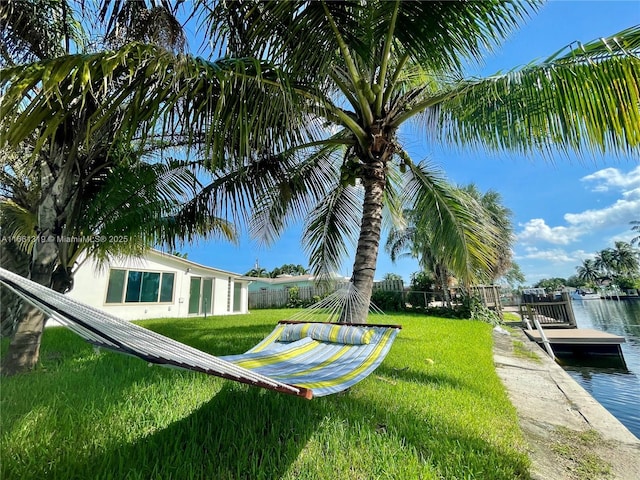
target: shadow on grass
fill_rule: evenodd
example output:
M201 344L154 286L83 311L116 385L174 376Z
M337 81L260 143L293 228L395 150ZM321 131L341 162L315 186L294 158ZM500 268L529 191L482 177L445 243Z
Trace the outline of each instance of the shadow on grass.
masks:
M227 384L212 399L187 416L160 430L139 438L132 443L124 443L111 450L102 451L79 460L67 457L67 463L58 463L50 473L51 478L68 478L73 471L75 478L117 478L138 479L161 478L192 479L273 479L281 477L296 459L317 427L321 417L318 404L300 399L254 389Z
M187 372L177 373L161 367L150 368L147 363L137 358L106 351L95 352L92 347L71 332L60 329L56 332L47 332L48 340L61 340L54 349L43 346L39 365L35 371L7 378L2 377L2 401L4 406L10 406L3 413L12 412L12 421L38 408L50 408L78 409L77 418L82 416L82 410L89 407L97 411L105 411L114 405L127 401L130 388L134 385L140 388L153 385L176 375L191 375ZM28 401L23 401L24 395L28 395ZM75 337L67 342L66 336ZM3 414L3 421L8 421ZM2 428L10 426L5 423Z
M137 479L160 478L195 479L273 479L285 476L312 437L320 444L335 444L329 426L339 424L349 425L347 436L340 445L345 452L327 452L329 463L333 455L349 456L356 449L366 465L387 459L371 448L368 452L362 445L389 444L402 449L403 458L415 457L423 464L430 465L444 478L482 478L505 479L526 478L526 457L492 444L449 418L434 418L427 407L413 411L410 403L392 400L403 391L390 385L373 385L388 390L376 397L357 395L353 392L311 402L296 398L216 380L216 387L202 404L192 400L192 409L171 423L161 422L171 414L153 406L139 415L148 419L149 429L144 433L139 430L128 439L126 426L112 426L122 437L112 435L106 443L84 437L78 446L82 451L58 451L58 447L42 444L43 451L33 453L31 469L19 464L24 458L7 454L3 445L3 472L21 471L21 478L118 478ZM100 419L103 429L113 428L106 422L119 420L116 410L128 402L141 400L128 398L130 387L150 387L152 397L162 395L175 372L155 367L150 370L143 361L110 353L96 356L86 352L77 354L78 342L65 339L68 332L54 333L61 346L47 353L62 356L43 373L43 384L28 392L39 397L22 406L12 405L12 424L21 415L27 416L34 405L45 407L49 415L54 414L60 402L73 406L69 415L70 430L85 428L93 416L82 413L84 409L112 412ZM215 354L248 349L271 330L272 326L256 325L215 328L208 339L208 328L193 329L177 324L160 332ZM383 364L376 373L394 380L456 388L467 388L454 378L401 368L391 368ZM202 385L208 384L192 374L180 374L180 386L192 379ZM3 393L15 404L22 396L15 390ZM166 393L170 403L179 400L180 390ZM351 432L364 432L377 440L372 443L361 443L368 437ZM308 478L329 478L310 470ZM335 479L346 473L335 467ZM380 468L400 468L396 464ZM369 398L379 398L377 405Z
M177 371L156 366L150 368L141 360L107 351L96 354L91 346L69 331L60 328L47 330L38 371L3 380L2 402L4 409L2 417L2 438L19 437L33 428L34 440L23 445L2 446L1 478L79 478L154 478L203 479L278 478L298 456L319 423L318 403L239 385L192 372ZM244 326L215 329L215 353L230 353L225 344L234 350L251 348L271 330L271 326ZM155 397L166 397L165 405L180 402L181 386L186 394L205 398L204 403L195 398L187 400L188 413L168 425L166 419L176 416L159 408ZM210 344L206 329L194 331L171 327L163 333L200 348ZM139 416L131 427L131 443L127 442L128 430L122 423L131 413L120 414L133 401ZM113 433L91 437L87 433L96 421L106 430L113 428ZM65 443L65 438L77 447L58 447L54 443ZM146 423L150 432L144 435L140 425ZM23 401L28 391L29 401Z

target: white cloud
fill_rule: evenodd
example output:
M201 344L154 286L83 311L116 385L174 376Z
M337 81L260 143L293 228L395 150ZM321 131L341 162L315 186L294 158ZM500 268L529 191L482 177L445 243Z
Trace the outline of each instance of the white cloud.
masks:
M571 225L575 227L579 227L584 230L591 230L614 226L628 225L630 221L638 217L640 210L640 188L625 193L624 198L618 200L610 206L600 209L591 209L577 214L569 213L564 215L565 220Z
M565 226L548 226L544 219L538 218L530 220L523 225L523 230L517 234L518 241L527 244L539 242L545 242L558 245L567 245L579 240L583 235L611 228L619 227L629 229L631 220L638 220L640 213L640 186L622 193L622 197L610 205L600 209L590 209L577 213L566 213L563 217L566 222ZM640 171L640 167L636 170Z
M594 206L597 194L592 195L593 202L588 197L583 211L564 213L563 219L556 225L549 225L546 218L534 218L519 226L514 258L526 274L528 282L535 283L536 279L555 277L566 278L576 273L575 268L586 259L593 258L596 250L613 244L615 240L624 239L628 241L632 235L630 221L640 219L640 165L629 172L623 172L614 168L604 169L582 178L594 192L609 192L608 202L598 207ZM572 193L568 188L567 193Z
M635 200L640 200L640 187L624 192L623 193L623 197L627 199L632 201Z
M582 178L581 181L586 182L595 182L595 186L592 187L592 191L601 192L605 192L611 189L616 189L624 191L640 187L640 166L639 166L627 173L622 172L615 168L609 168L603 169Z
M547 225L544 219L538 218L530 220L524 225L524 229L516 235L518 241L526 244L542 241L554 244L565 245L577 240L584 232L576 226L565 227L563 226L551 227Z
M585 258L591 256L582 250L577 250L569 252L560 248L543 250L533 247L529 247L525 249L525 253L516 257L516 259L539 260L549 262L556 264L575 263L573 264L579 263Z

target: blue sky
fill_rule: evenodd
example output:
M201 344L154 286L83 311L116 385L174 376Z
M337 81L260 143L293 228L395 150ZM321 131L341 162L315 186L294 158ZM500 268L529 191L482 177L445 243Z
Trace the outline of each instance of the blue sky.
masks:
M574 275L576 266L599 250L613 245L614 240L629 240L633 235L628 222L640 219L640 158L626 156L595 156L546 158L489 153L479 150L448 149L424 143L418 136L408 131L403 133L410 153L415 160L427 158L443 170L451 183L463 185L474 183L483 191L494 190L502 196L503 204L513 212L513 221L517 237L513 256L526 276L526 283L531 285L543 278ZM615 33L640 22L640 2L636 0L620 1L563 1L550 1L480 67L468 73L472 75L486 75L511 69L549 56L561 48L575 41L585 42ZM260 266L268 270L287 263L307 265L307 257L300 246L301 228L290 228L274 245L263 247L243 236L238 246L219 241L201 241L182 247L180 251L188 253L189 260L238 273L245 273L258 261ZM387 273L398 273L408 284L410 274L419 270L416 260L404 259L393 264L382 248L379 256L376 278L381 278ZM353 259L349 258L340 269L340 274L350 276Z

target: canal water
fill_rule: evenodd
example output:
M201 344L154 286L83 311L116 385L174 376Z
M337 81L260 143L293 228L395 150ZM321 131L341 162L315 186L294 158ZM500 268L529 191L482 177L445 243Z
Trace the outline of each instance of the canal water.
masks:
M624 363L611 362L594 365L562 365L565 370L586 390L636 436L640 438L640 300L574 300L572 304L579 328L590 328L622 336L627 340L622 345Z

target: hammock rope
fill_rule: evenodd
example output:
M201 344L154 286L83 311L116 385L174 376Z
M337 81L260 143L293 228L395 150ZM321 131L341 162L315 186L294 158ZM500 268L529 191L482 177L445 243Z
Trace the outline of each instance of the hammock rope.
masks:
M308 312L302 311L277 325L272 333L255 347L244 354L219 357L209 354L80 302L4 269L0 268L0 282L24 299L95 346L138 357L150 363L200 372L247 384L309 399L342 391L366 377L382 362L400 328L393 325L376 326L335 324L344 329L355 328L371 330L372 336L370 343L355 345L319 341L308 336L290 342L281 340L284 331L290 324L323 325L309 320L321 314L327 318L327 310L333 319L342 315L341 304L348 314L354 301L363 301L353 287L336 292L310 308Z
M369 303L369 312L373 314L385 315L384 312L362 295L351 282L318 302L296 313L290 317L290 320L303 322L308 321L317 321L320 317L324 321L333 322L331 321L351 324L355 324L354 317L357 306L364 304Z

